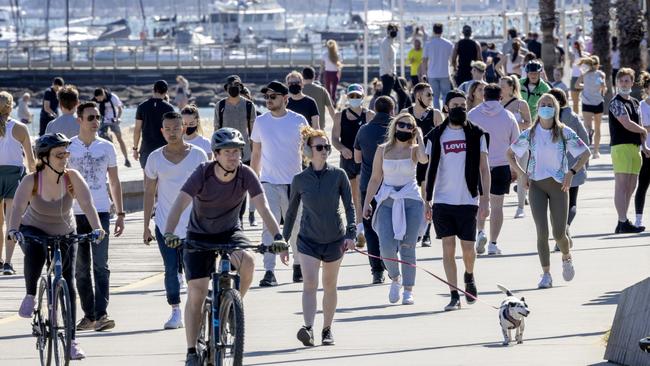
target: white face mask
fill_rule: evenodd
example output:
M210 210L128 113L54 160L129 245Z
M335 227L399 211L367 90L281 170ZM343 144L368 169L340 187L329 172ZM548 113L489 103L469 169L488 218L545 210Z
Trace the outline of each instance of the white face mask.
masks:
M363 101L363 99L359 98L355 99L348 99L348 102L351 107L356 108L360 107Z

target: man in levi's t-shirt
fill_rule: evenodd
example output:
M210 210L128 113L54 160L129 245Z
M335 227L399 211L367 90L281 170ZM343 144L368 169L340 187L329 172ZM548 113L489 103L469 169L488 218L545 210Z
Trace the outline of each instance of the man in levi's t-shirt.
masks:
M445 307L445 311L460 309L460 297L457 289L457 273L455 260L456 236L460 239L465 267L464 280L467 303L471 304L476 301L477 291L474 278L474 264L476 256L474 249L474 241L476 236L477 212L482 219L489 215L490 174L486 132L478 126L471 123L467 118L466 101L465 94L457 90L453 90L447 94L444 107L449 117L427 135L427 152L430 156L425 187L426 199L428 206L427 219L432 220L438 239L442 239L443 247L443 262L447 279L450 284L451 302ZM485 194L479 195L479 178ZM479 197L481 201L479 210Z

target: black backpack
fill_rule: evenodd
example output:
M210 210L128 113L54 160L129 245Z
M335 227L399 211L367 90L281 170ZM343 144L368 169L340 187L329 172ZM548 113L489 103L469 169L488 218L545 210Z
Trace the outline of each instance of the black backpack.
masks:
M225 108L226 99L223 99L219 101L217 108L218 115L218 119L220 124L217 128L222 128L223 126L223 116ZM251 131L251 127L250 124L253 106L253 102L245 98L242 98L245 100L246 106L246 115L247 120L248 130Z

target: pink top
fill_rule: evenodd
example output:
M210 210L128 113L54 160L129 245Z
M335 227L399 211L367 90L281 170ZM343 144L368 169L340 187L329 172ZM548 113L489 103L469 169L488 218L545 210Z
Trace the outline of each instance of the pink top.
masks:
M488 151L488 158L490 167L504 166L509 164L506 156L506 152L509 146L516 141L520 133L515 116L510 112L503 108L499 101L488 101L482 103L470 111L467 118L473 123L481 127L489 134Z

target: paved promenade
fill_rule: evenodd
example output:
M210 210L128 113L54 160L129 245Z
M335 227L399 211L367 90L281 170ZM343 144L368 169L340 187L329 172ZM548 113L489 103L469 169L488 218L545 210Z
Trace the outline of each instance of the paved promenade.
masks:
M418 272L414 291L415 306L392 305L387 302L388 285L371 286L367 258L357 253L346 255L339 277L339 305L332 329L337 343L334 347L303 348L294 336L302 324L301 303L301 285L290 283L291 269L280 265L277 276L281 286L273 288L253 288L245 300L246 320L246 365L607 365L602 359L605 349L604 334L611 326L619 291L647 277L650 261L650 232L633 235L613 235L616 218L613 202L614 183L609 152L604 148L601 159L592 161L589 180L580 190L577 217L573 225L575 278L570 284L562 281L560 254L552 253L552 270L555 288L540 291L536 287L541 271L536 251L535 230L528 206L525 218L514 220L516 197L513 193L506 198L505 220L499 244L505 254L497 257L479 257L475 270L480 299L488 304L498 306L504 297L496 287L495 283L503 283L519 296L525 296L531 310L526 326L523 345L501 346L501 334L496 311L481 302L468 307L464 301L462 310L446 314L442 310L448 301L448 288L423 272ZM118 325L112 332L80 332L78 339L89 357L80 365L183 365L185 353L184 330L161 330L170 312L165 300L161 271L162 264L157 247L141 245L142 213L127 215L127 226L123 238L112 239L110 257L112 294L109 312ZM30 321L14 315L24 292L23 276L4 276L0 281L0 365L34 365L38 363L34 340L30 334ZM431 248L417 248L418 264L443 277L440 241L436 240ZM254 285L262 278L261 259L258 255ZM22 253L17 251L15 261L18 272L22 275ZM323 317L319 314L315 326L318 345ZM260 229L251 230L246 226L247 234L259 241ZM650 215L650 204L645 208Z

